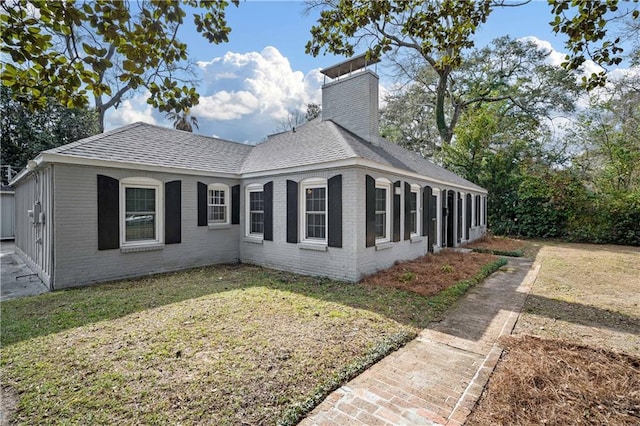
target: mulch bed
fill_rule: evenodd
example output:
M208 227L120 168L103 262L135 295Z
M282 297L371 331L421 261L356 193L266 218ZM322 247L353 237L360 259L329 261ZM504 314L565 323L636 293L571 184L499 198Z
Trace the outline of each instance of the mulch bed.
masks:
M444 250L435 254L429 254L415 260L397 263L392 267L369 276L362 280L363 285L385 286L413 292L427 296L434 295L458 282L469 279L481 271L482 267L498 258L494 255L482 253L464 253L451 250Z
M502 251L507 252L512 252L525 249L526 241L516 239L487 235L473 242L464 246L468 248L473 248Z
M506 424L513 425L587 425L638 425L640 421L640 358L605 350L582 346L558 340L541 339L533 336L504 338L502 342L506 347L503 362L499 363L479 404L467 421L468 425Z

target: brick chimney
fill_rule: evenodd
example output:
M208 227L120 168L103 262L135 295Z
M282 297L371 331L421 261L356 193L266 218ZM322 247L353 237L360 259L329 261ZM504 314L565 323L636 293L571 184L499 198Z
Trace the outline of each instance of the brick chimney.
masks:
M322 86L322 119L332 121L359 136L374 145L379 135L378 86L379 78L373 71L366 69L366 65L378 62L374 61L367 62L363 54L340 64L321 70L324 75L333 79Z

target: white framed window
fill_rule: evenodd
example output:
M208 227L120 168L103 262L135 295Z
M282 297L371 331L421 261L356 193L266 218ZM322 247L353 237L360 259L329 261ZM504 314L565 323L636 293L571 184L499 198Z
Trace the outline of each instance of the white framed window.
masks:
M263 185L257 184L251 184L246 187L245 197L246 203L246 236L258 238L263 238L264 230L264 198Z
M409 215L409 224L405 224L405 226L408 226L412 237L420 236L421 226L420 216L421 206L421 189L419 185L413 184L412 183L410 193L406 195L409 197L409 206L410 210Z
M376 243L390 242L391 214L391 206L392 184L388 179L380 178L375 181L375 231Z
M149 178L125 178L120 181L120 228L121 236L120 240L122 246L138 246L160 244L164 241L163 228L163 186L160 181Z
M300 182L300 189L301 197L300 208L301 218L300 222L302 241L320 243L326 243L327 239L327 211L328 207L327 190L327 180L318 178L309 178Z
M207 198L207 209L208 225L224 225L229 224L229 200L230 196L229 187L226 185L217 183L208 185Z

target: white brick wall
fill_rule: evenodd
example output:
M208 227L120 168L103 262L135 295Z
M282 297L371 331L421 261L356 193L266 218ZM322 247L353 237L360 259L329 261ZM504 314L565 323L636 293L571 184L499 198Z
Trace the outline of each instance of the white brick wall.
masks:
M121 278L182 269L197 266L238 261L238 238L240 231L239 225L232 225L228 228L211 230L207 226L197 227L197 182L210 183L219 182L231 186L240 182L232 180L108 168L99 168L59 164L55 168L54 216L56 221L54 260L55 264L54 285L56 289ZM143 252L123 253L119 249L107 250L98 250L97 215L97 173L119 179L130 177L148 177L164 182L181 179L182 205L182 243L165 245L163 249Z
M322 120L331 120L368 141L374 141L374 137L379 134L378 102L378 76L371 71L365 71L357 72L353 75L325 84L322 89Z
M398 180L412 184L437 186L429 181L415 180L370 169L354 167L330 169L313 172L248 179L241 182L233 180L108 168L98 168L70 165L56 165L54 169L55 190L53 215L55 219L54 288L58 289L91 283L218 263L240 261L303 274L324 276L349 281L356 281L364 276L393 265L395 261L412 259L426 254L429 242L425 236L418 243L405 240L390 243L390 248L379 250L373 247L366 248L365 201L366 197L365 178L367 174L375 178L384 177L393 182ZM160 250L123 254L119 249L99 251L97 247L97 174L102 174L118 179L129 177L149 177L164 182L182 180L182 243L166 245ZM303 248L303 244L286 243L286 180L290 179L299 182L307 178L328 179L338 174L342 174L343 224L343 248L327 247L327 251L316 251ZM212 229L197 226L197 181L207 184L218 182L230 185L241 184L240 225L232 225L225 229ZM245 237L245 186L253 183L264 184L273 180L273 241L265 241L261 244L249 243ZM485 231L485 227L473 227L469 239L479 238ZM401 201L401 239L404 231L404 197Z

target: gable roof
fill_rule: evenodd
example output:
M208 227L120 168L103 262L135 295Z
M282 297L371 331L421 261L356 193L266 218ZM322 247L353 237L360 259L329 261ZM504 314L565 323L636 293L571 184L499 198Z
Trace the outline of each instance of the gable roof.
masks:
M191 172L230 174L239 177L244 174L277 172L285 169L314 166L352 159L354 164L362 160L371 166L395 169L400 173L410 173L453 185L484 192L483 188L398 145L379 137L373 145L332 121L316 119L304 124L293 131L280 133L270 137L264 142L254 146L162 127L140 122L45 151L40 156L43 161L59 162L90 163L94 160L119 164L123 167L140 166L179 169ZM13 182L18 182L25 173L21 172Z

